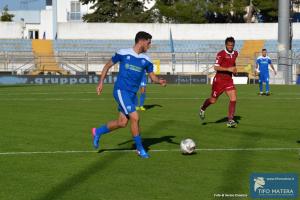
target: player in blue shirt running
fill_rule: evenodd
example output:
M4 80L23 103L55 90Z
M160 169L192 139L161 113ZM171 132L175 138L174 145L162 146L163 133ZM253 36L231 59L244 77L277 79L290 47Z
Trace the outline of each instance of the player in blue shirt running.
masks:
M140 135L139 120L139 116L136 110L135 105L136 94L139 88L143 75L146 71L153 82L158 83L163 86L166 86L166 81L163 79L159 79L153 72L153 65L149 57L144 54L150 47L152 36L148 33L141 31L136 34L135 39L135 44L132 48L119 50L103 68L97 90L98 95L100 95L103 89L103 83L109 69L115 64L119 62L119 71L116 83L115 82L113 93L114 98L118 105L119 115L118 119L109 122L97 128L92 128L93 140L93 144L95 148L99 148L99 140L102 135L117 129L126 127L129 119L131 123L130 126L138 155L143 158L148 158L149 156L142 144L142 140Z
M143 76L142 80L140 84L140 97L138 102L138 98L137 98L136 102L137 108L136 106L137 110L145 111L146 109L144 108L144 104L146 96L146 92L147 78L146 71Z
M259 56L256 61L256 74L258 71L259 75L259 87L260 91L259 95L263 95L263 82L267 83L266 84L266 93L265 93L267 96L270 95L269 80L269 64L270 66L274 72L275 76L276 74L276 72L273 65L271 60L269 56L267 56L267 51L266 49L262 49L262 56Z

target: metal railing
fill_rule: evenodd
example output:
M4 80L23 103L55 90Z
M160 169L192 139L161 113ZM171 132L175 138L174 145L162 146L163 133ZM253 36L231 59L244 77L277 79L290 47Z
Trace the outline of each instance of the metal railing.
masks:
M60 69L65 71L69 74L87 74L90 72L101 72L103 66L111 57L115 53L109 52L56 52L54 56L50 57L41 56L36 58L32 52L0 52L0 71L9 72L13 74L27 74L38 69L44 71L47 69L40 66L53 65L57 65ZM210 75L215 72L212 67L215 61L216 52L209 52L179 53L153 52L148 55L154 60L159 60L161 68L168 68L171 70L163 70L164 72L168 71L174 74L201 74ZM239 57L237 64L239 65L251 67L251 71L254 72L256 58L261 54L258 52L251 57ZM292 53L290 57L293 68L293 77L300 72L299 68L300 64L300 54ZM277 52L269 52L268 55L271 58L274 65L278 65L278 56ZM118 66L112 69L112 72L118 72ZM97 70L91 68L91 66L97 66ZM295 81L294 77L292 81Z

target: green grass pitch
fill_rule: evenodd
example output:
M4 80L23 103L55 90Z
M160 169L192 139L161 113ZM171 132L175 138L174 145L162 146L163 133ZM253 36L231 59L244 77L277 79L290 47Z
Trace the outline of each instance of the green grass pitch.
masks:
M155 85L148 85L146 104L150 109L140 113L141 132L145 144L150 150L151 159L141 159L132 151L126 151L132 147L131 135L127 127L101 137L101 147L104 151L99 153L93 150L90 129L118 117L116 105L112 97L112 85L105 85L102 96L96 96L96 85L48 86L0 86L0 199L7 200L122 200L126 199L143 200L207 200L216 199L215 194L249 194L249 177L251 173L300 173L299 151L300 147L300 86L279 86L271 85L272 96L257 96L258 85L237 86L238 96L236 116L239 123L236 129L227 128L223 118L227 116L228 100L224 93L217 103L206 110L206 120L201 121L198 116L199 105L210 95L210 85L169 85L165 88ZM185 138L192 138L197 144L197 153L189 156L182 155L179 151L179 142ZM249 197L237 199L252 199Z

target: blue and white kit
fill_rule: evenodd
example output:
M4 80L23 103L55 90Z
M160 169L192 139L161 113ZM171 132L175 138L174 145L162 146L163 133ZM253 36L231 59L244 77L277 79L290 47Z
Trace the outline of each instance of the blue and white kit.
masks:
M270 58L271 57L265 56L267 57L259 56L256 61L257 65L258 63L260 73L259 76L259 80L263 82L268 82L269 80L269 64L272 64L272 62Z
M119 111L128 116L132 112L136 111L135 106L136 94L139 88L144 75L145 77L145 72L149 73L153 72L153 64L148 56L142 53L138 54L132 49L121 49L112 57L112 61L114 64L120 62L119 69L119 73L117 77L117 80L115 84L113 93L114 97L117 102L119 107L118 106Z

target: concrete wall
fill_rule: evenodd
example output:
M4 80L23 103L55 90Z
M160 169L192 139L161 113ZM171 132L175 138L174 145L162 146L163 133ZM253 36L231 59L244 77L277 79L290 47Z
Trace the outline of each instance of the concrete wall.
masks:
M71 22L67 23L58 23L58 39L120 39L133 40L136 33L141 30L147 31L153 35L153 39L158 40L168 40L171 28L174 40L223 40L228 36L232 36L239 40L252 40L256 39L273 40L277 40L278 35L277 24L273 23L259 24L261 23L251 24L201 24L197 25L193 24L143 24L109 23L89 23ZM46 32L46 39L53 39L52 30L52 8L41 11L41 24L26 24L26 30L24 34L26 37L28 34L28 30L33 26L40 30L40 38L42 38L44 32ZM0 38L22 38L22 23L0 23ZM300 23L293 23L293 33L294 39L300 39Z
M15 22L0 22L0 38L3 39L18 39L22 38L23 34L23 23Z
M45 31L46 35L46 39L54 39L53 36L53 28L52 30L53 24L53 16L52 7L51 9L43 10L41 13L41 21L40 34L40 38L43 38L43 34Z
M239 40L243 40L268 39L277 40L278 36L278 23L264 23L242 24L137 24L133 23L129 24L125 23L58 23L58 38L63 39L133 39L137 31L143 30L152 34L154 39L163 40L168 40L170 28L172 31L173 39L178 40L224 40L225 37L232 36ZM294 39L300 39L300 23L294 23L293 25Z

